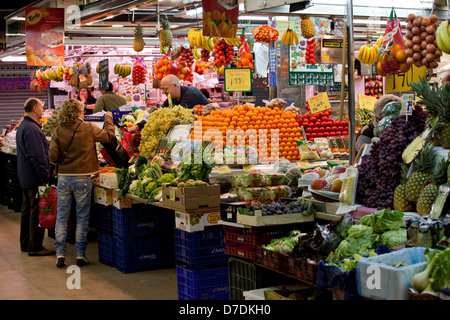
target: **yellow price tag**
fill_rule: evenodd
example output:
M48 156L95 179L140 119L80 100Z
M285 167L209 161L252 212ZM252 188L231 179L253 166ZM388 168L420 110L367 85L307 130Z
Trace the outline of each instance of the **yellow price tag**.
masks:
M169 198L171 201L175 201L176 199L176 191L175 189L171 189L170 191Z
M217 172L218 170L219 174L229 174L231 172L230 168L226 165L222 165L224 166L218 166L217 168Z
M253 172L257 170L255 168L254 165L243 165L243 171L246 172Z
M427 70L425 66L420 67L412 66L406 73L402 73L396 74L386 77L385 90L386 93L401 92L408 91L412 91L410 84L412 82L417 82L420 77L426 78Z
M224 86L226 92L248 92L252 91L252 73L251 68L224 68Z
M366 109L373 110L374 105L377 100L375 97L358 94L358 99L359 107L362 108Z
M329 102L328 96L326 92L320 94L307 99L311 114L313 114L320 111L324 111L331 108L331 106Z

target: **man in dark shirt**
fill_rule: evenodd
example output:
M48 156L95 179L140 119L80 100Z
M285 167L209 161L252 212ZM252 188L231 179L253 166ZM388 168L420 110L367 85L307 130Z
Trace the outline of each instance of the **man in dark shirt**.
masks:
M186 108L193 109L194 106L199 105L206 105L210 103L200 90L195 87L181 86L180 81L175 75L166 75L161 81L161 86L160 88L167 97L170 94L172 101L172 106L180 105ZM142 129L147 121L144 120L139 123L127 129L130 132L134 132ZM168 99L166 99L163 104L163 107L168 107L169 105Z

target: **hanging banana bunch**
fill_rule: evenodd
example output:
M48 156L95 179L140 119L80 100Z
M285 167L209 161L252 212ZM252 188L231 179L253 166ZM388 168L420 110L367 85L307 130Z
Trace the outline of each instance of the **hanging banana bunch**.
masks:
M365 65L371 65L375 63L376 63L378 54L379 48L376 44L369 43L364 45L360 48L357 58L358 62L359 61Z
M299 40L298 36L292 29L288 28L283 34L282 36L281 43L292 46L293 44L297 45L299 44Z

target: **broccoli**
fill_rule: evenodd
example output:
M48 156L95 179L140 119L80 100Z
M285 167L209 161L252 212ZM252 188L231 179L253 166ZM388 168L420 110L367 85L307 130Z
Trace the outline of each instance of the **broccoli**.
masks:
M175 178L175 175L172 173L165 173L159 180L158 182L161 184L164 183L168 183L172 182Z

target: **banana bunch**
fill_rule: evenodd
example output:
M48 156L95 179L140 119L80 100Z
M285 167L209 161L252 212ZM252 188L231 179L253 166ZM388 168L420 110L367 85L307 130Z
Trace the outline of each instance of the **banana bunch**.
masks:
M221 66L221 67L217 69L217 74L219 75L223 75L224 73L224 65Z
M188 33L188 40L189 42L192 46L208 50L209 51L213 51L214 49L214 43L212 38L203 36L203 33L201 29L197 28L191 28Z
M64 76L66 69L64 66L59 66L56 68L51 68L47 69L43 72L39 69L36 70L36 77L37 77L41 76L43 81L48 81L52 80L55 81L60 82L64 80Z
M448 54L450 53L450 26L448 22L448 20L443 20L438 27L436 31L436 43L440 50Z
M371 65L375 63L376 63L379 48L376 44L368 43L370 44L366 44L361 47L358 54L357 59L358 60L365 65Z
M239 47L241 43L241 41L240 37L236 36L235 38L224 38L224 39L226 43L227 44L233 46Z
M115 74L116 74L124 78L131 74L131 66L127 64L117 64L114 66L114 70Z
M281 41L283 44L292 46L293 44L297 45L299 44L299 40L298 36L293 30L288 28L283 34L282 37Z
M201 59L201 55L200 50L198 47L195 47L193 50L194 59L197 60Z

